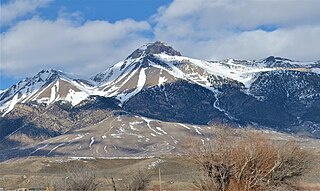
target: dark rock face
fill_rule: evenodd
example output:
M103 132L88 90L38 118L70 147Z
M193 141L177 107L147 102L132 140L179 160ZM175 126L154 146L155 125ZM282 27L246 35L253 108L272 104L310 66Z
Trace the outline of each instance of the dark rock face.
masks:
M296 118L286 111L285 111L281 105L278 105L267 102L257 100L255 97L245 94L240 88L230 87L221 87L221 93L218 97L218 106L229 112L228 113L236 119L243 124L248 124L252 123L267 127L271 127L274 129L280 130L295 123L297 121Z
M124 109L130 112L148 117L162 120L197 124L207 124L215 119L226 120L226 116L216 108L214 107L214 103L216 100L213 92L198 85L181 80L175 83L167 84L160 87L157 86L143 91L133 97L124 104Z
M320 131L320 75L313 73L285 70L281 70L277 71L262 72L251 86L249 90L247 90L240 84L229 82L226 79L221 81L217 78L212 77L211 81L214 87L218 88L220 92L217 97L218 98L217 105L228 113L233 117L240 122L249 124L251 123L281 131L289 132L293 132L310 136L319 137Z
M274 71L262 73L252 85L250 89L250 93L261 98L265 102L267 102L273 105L283 107L287 111L294 116L301 118L304 114L309 108L316 107L317 102L320 98L320 75L314 73L310 73L295 71L287 71L282 70L278 71Z
M241 125L246 125L251 124L274 129L279 131L290 132L303 133L309 136L316 136L320 130L320 126L319 122L320 118L320 78L318 74L295 71L283 70L278 71L262 72L257 76L255 81L249 89L245 89L243 84L231 79L222 78L218 76L210 76L209 80L214 88L218 90L216 94L205 88L186 81L180 81L163 86L146 89L136 95L126 102L123 107L126 111L148 117L162 120L198 124L207 124L213 121L225 121L237 123ZM293 128L300 126L300 128Z
M98 109L109 110L119 110L122 108L118 105L120 105L120 101L114 98L98 96L90 96L85 100L83 101L79 104L72 108L72 111L75 112L80 112L83 110L94 110Z
M295 71L282 70L278 71L274 71L262 73L251 86L250 91L253 95L258 96L262 102L270 104L273 108L280 108L280 111L275 111L277 116L285 113L292 117L289 118L279 118L278 121L284 123L280 129L286 129L286 131L300 133L310 136L314 136L319 137L320 131L320 125L319 121L320 117L320 75L313 73Z
M146 45L146 48L144 49L138 49L133 52L128 58L138 58L143 55L148 55L164 53L168 55L175 56L181 56L181 53L175 50L170 46L169 46L162 42L158 41L155 42L151 44Z
M301 117L304 121L312 121L316 123L320 123L320 112L319 114L320 108L320 99L318 98L319 99L315 100L311 106L311 107L308 108Z
M263 60L263 62L265 62L267 67L285 67L283 68L290 67L296 67L288 62L292 62L292 60L286 58L270 56L269 57Z

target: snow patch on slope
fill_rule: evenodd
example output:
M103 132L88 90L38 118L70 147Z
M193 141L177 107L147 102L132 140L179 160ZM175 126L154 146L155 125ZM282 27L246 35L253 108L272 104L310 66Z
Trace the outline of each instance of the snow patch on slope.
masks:
M161 135L163 134L159 132L152 128L150 124L151 121L155 121L154 120L144 117L139 117L142 119L145 121L146 121L148 128L152 131L157 134ZM150 134L155 137L156 135L152 133Z
M53 86L51 89L51 95L49 100L48 103L52 103L57 97L57 99L60 97L57 96L56 98L56 95L59 91L59 80L57 80L57 81Z
M183 72L177 68L171 63L175 62L179 62L186 61L190 62L196 66L203 69L210 74L219 76L232 79L240 82L244 84L246 88L249 88L252 82L253 82L254 74L260 72L275 70L277 69L275 68L262 68L250 66L246 66L238 64L235 64L233 59L229 59L226 63L220 62L211 62L180 56L171 56L164 54L159 54L154 56L158 57L157 58L165 62L172 68L173 68L174 73L174 77L175 76L179 78L184 78L185 76ZM199 75L199 76L201 80L201 76Z
M94 141L94 137L90 137L92 138L89 140L91 140L89 144L89 148L91 149L93 144L94 144L95 140Z
M10 102L10 104L7 110L2 116L2 117L6 115L6 114L12 110L18 101L18 94L16 94Z
M312 68L311 71L315 73L320 74L320 68Z
M49 155L54 151L60 147L66 144L67 143L62 143L56 146L52 149L49 151L47 155Z
M67 95L65 100L68 101L74 106L78 104L82 101L88 97L88 94L84 92L77 92L71 89L70 88L68 95Z
M178 123L179 125L189 130L191 129L191 128L181 123Z
M124 102L131 98L133 96L140 92L143 88L146 82L146 76L145 72L146 68L141 68L140 70L139 77L136 89L133 91L129 93L122 93L117 96L117 99L121 101L122 102Z

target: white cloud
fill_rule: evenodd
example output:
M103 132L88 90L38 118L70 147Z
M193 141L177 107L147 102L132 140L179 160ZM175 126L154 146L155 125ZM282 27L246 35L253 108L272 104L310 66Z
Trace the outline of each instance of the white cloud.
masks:
M318 37L320 25L320 1L311 0L307 1L290 0L280 1L250 0L244 1L222 0L204 0L192 1L176 0L167 7L162 7L153 18L156 23L155 32L156 38L170 43L186 55L206 59L221 59L230 58L259 59L271 55L277 55L302 60L310 60L319 59L320 51L320 38ZM271 26L277 29L271 32L262 31L261 28Z
M1 4L0 10L1 16L0 18L2 26L3 25L8 24L16 19L25 15L29 13L34 12L37 8L46 6L51 0L14 0L5 4Z
M298 60L319 60L320 50L320 1L312 0L305 1L291 0L280 1L250 0L243 1L225 0L199 0L195 1L175 0L169 6L160 8L157 14L150 19L154 22L153 29L148 21L137 21L130 19L122 20L112 23L102 20L85 21L77 12L69 14L62 12L56 20L45 20L36 16L31 19L18 22L11 26L7 32L1 34L1 72L7 76L23 77L32 75L43 68L55 68L84 75L90 75L104 70L118 61L123 59L139 46L148 41L161 40L166 42L187 56L203 59L213 59L218 60L227 58L248 59L261 59L271 55L286 57ZM269 32L261 30L261 26L271 26L278 27L273 31ZM6 16L8 21L17 18L18 13L14 16ZM153 33L155 37L146 36L145 33ZM40 0L31 0L30 2L40 2ZM13 1L17 3L26 1ZM11 4L6 4L1 9L6 6Z
M219 60L227 58L248 59L261 59L271 55L284 57L296 60L313 61L319 60L320 51L319 47L320 43L319 33L320 35L320 26L312 27L302 27L291 29L280 29L270 32L259 30L250 31L244 32L219 39L210 41L196 42L191 46L180 44L181 47L189 47L184 50L194 55L192 56L216 60ZM197 52L193 54L195 48ZM190 45L192 42L188 42Z
M87 75L104 70L108 67L121 59L125 58L128 54L143 43L147 41L141 33L150 29L150 25L146 22L138 22L130 19L122 20L112 23L105 21L88 21L80 25L68 19L62 18L52 21L34 17L30 20L22 21L5 33L1 34L1 69L5 75L13 75L17 77L30 75L44 68L55 68L73 72L83 75Z
M282 27L311 24L320 24L320 1L312 0L303 1L295 0L276 1L272 0L268 1L264 0L248 0L244 1L224 0L200 0L194 1L176 0L166 8L162 8L155 18L159 23L164 25L177 22L180 24L192 24L195 29L244 29L244 30L253 29L261 25L277 25Z

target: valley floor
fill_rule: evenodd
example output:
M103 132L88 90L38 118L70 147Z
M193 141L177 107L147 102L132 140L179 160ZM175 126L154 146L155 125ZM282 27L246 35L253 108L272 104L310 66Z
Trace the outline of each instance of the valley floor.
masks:
M159 185L158 176L160 167L162 182L162 190L195 190L192 183L198 172L196 166L188 159L182 157L166 156L168 157L139 159L96 159L84 158L80 159L60 158L27 158L4 162L0 163L0 189L13 190L19 188L45 188L46 186L64 178L68 176L68 171L78 169L89 169L96 175L101 187L99 190L112 190L111 176L115 179L116 184L122 181L133 173L144 169L147 173L151 175L151 182L148 187L148 190L159 190ZM303 186L303 190L320 190L320 153L316 159L314 168L299 180Z

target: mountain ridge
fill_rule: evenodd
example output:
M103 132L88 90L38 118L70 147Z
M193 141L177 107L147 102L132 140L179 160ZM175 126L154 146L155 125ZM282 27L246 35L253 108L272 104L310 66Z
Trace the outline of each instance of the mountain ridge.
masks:
M88 79L72 74L65 73L59 70L51 69L42 70L33 77L24 79L7 89L0 92L0 109L4 115L13 109L14 105L19 102L23 103L31 100L49 104L55 100L47 95L46 101L30 96L35 94L39 91L51 87L45 87L58 78L68 82L72 86L80 92L82 98L76 101L71 100L70 95L67 100L68 93L64 92L64 98L56 99L72 102L73 105L78 104L91 95L96 95L108 97L117 96L121 102L126 101L142 89L143 78L148 76L144 73L150 67L154 67L167 74L161 77L159 73L158 84L154 82L146 87L150 87L164 83L166 75L170 82L175 81L178 79L190 80L197 83L202 81L201 85L210 89L212 85L207 83L205 78L209 78L210 75L218 76L227 79L231 79L242 83L245 87L249 87L256 73L277 70L294 70L304 72L320 73L320 64L316 62L300 62L291 60L286 58L270 56L264 59L251 61L230 59L219 61L205 61L184 57L180 53L164 42L158 41L152 43L147 43L134 51L123 61L119 62L103 72L99 73ZM114 90L118 84L114 83L118 78L119 84L124 81L120 81L125 77L129 81L136 81L135 92L127 86L127 91L120 88ZM191 68L193 73L189 76L186 70ZM192 77L190 76L201 72L206 74ZM124 83L119 85L130 86ZM182 63L189 66L181 66ZM137 83L140 78L140 85ZM190 67L186 69L180 67ZM24 87L28 85L32 87ZM179 67L178 69L175 64ZM169 68L169 70L164 69Z
M109 120L117 120L117 116L129 115L142 117L172 124L179 123L204 126L219 123L226 123L238 127L252 125L258 128L263 128L320 138L320 70L319 62L300 62L273 56L264 59L251 61L231 59L220 61L207 61L186 57L163 42L156 42L144 45L133 52L128 57L89 79L83 79L79 76L52 69L43 70L33 77L23 80L0 94L0 141L7 146L25 146L48 138L52 139L73 131L100 123L115 123ZM134 118L126 118L134 124ZM122 132L120 127L114 127L118 131Z

